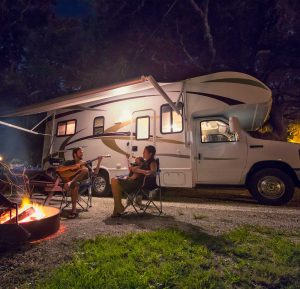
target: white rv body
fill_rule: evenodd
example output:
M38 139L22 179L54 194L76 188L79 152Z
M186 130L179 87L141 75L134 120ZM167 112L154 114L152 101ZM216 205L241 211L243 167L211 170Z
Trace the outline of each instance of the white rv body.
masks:
M56 132L54 138L46 137L44 145L43 158L47 158L49 154L71 159L71 150L76 147L84 147L84 159L92 159L99 155L111 154L111 158L103 159L101 173L106 182L117 175L124 174L128 171L126 155L141 156L145 145L155 145L161 166L161 185L168 187L193 187L199 184L249 185L253 181L259 193L250 190L256 199L266 203L277 204L286 202L288 198L283 191L292 184L280 181L278 174L273 178L273 169L281 171L293 181L293 185L298 185L300 177L300 145L257 139L253 138L246 132L258 129L266 120L271 109L272 97L270 89L257 79L246 74L234 72L221 72L173 83L158 83L176 107L182 108L180 117L171 108L169 112L167 101L151 83L144 78L137 82L107 89L94 90L56 99L18 111L12 116L29 114L48 111L49 118L55 110L55 118L48 120L45 134ZM58 126L72 120L76 121L75 135L57 136ZM238 133L229 133L229 117L236 117L239 121L242 131ZM104 122L103 132L95 135L95 119L101 117ZM145 135L146 139L142 140L135 139L137 133L141 136ZM166 129L175 130L175 133L162 133ZM164 126L170 120L170 128ZM136 127L139 119L141 126ZM162 115L163 108L167 111ZM180 121L182 117L182 131ZM262 196L261 200L257 194Z

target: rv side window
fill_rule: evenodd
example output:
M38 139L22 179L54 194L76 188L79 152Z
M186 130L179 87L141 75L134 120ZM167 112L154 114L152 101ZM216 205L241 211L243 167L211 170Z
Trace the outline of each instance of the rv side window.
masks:
M200 123L201 129L201 142L204 143L229 142L235 142L236 140L236 135L230 132L229 125L222 121L218 120L211 120L207 121L203 121Z
M67 136L75 134L76 130L76 120L66 120L68 121L63 121L58 123L57 126L57 136Z
M144 116L142 117L137 117L136 120L136 139L139 140L146 140L150 138L150 117L148 116Z
M98 117L97 116L94 120L93 129L93 135L98 136L96 135L100 135L104 133L104 117L102 116Z
M182 103L179 103L180 111L181 114L179 115L171 108L169 104L162 105L161 108L161 132L162 134L173 133L178 133L183 131L183 125L182 110L183 106Z

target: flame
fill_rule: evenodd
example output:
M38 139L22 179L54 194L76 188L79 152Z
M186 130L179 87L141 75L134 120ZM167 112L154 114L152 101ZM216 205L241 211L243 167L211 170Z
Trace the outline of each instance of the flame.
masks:
M29 222L27 221L39 220L46 216L45 215L43 211L42 206L36 203L31 203L31 201L27 196L23 197L20 209L23 211L24 211L32 207L33 207L34 211L34 213L27 217L21 220L20 223Z
M43 207L39 204L35 203L31 203L31 200L26 196L24 197L23 197L21 205L19 209L18 208L18 213L19 215L25 211L30 208L32 208L34 209L34 213L31 214L25 218L19 221L19 223L23 223L36 220L39 220L45 217L45 212L44 214ZM8 211L7 213L0 217L0 224L2 224L6 222L10 219L10 215ZM14 218L16 215L16 211L14 210L12 210L11 218Z

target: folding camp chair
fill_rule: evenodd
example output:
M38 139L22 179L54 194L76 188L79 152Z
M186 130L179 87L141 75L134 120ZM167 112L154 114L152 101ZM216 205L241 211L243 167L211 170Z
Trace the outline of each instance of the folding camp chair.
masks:
M93 184L92 175L92 171L89 167L89 173L88 178L80 182L79 183L79 189L77 203L82 209L84 211L88 211L89 208L92 207L92 182ZM70 206L72 203L70 192L70 190L66 190L64 189L66 182L64 182L64 178L60 176L59 172L57 172L57 173L60 178L62 183L61 185L63 189L62 192L62 197L61 201L60 208L62 211ZM87 199L82 198L86 195Z
M29 169L25 172L28 178L28 183L30 198L33 198L35 194L44 195L46 195L46 198L44 200L43 205L49 205L50 202L56 193L59 193L61 196L62 188L61 183L61 179L59 178L55 172L55 168L53 167L51 168L46 169L48 170L36 169Z
M136 212L136 213L141 214L139 213L144 213L150 208L154 208L160 215L162 212L162 197L160 177L160 171L159 160L158 158L155 160L157 164L157 171L155 176L145 176L143 183L137 190L131 193L124 192L127 198L127 204L125 207L125 211L128 207L132 206Z

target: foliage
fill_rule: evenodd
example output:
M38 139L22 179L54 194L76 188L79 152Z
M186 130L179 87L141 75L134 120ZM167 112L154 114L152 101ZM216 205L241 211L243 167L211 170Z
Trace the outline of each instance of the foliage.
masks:
M300 143L300 121L296 122L294 122L288 125L288 139L286 139L290 142L296 143Z
M148 233L132 234L121 237L100 236L95 239L81 243L76 254L70 263L65 263L55 270L45 279L40 280L36 287L45 289L52 288L168 288L300 288L300 274L299 270L300 262L300 232L282 232L264 228L245 227L235 229L235 230L222 236L211 236L199 231L192 234L188 234L171 229Z

